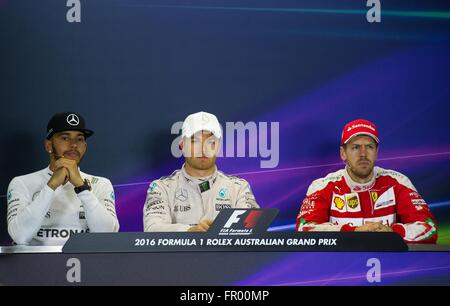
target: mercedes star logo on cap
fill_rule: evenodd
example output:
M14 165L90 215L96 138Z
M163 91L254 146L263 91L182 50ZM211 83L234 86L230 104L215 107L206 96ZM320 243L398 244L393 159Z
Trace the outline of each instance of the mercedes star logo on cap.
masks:
M209 121L209 117L205 114L202 114L201 121L202 121L202 125L206 125Z
M71 125L72 126L77 126L79 123L80 122L78 116L74 114L71 114L67 116L67 123Z

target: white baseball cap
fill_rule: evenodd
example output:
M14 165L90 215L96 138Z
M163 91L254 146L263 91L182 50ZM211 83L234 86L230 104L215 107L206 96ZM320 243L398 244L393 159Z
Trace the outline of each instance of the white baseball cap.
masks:
M212 133L216 137L220 139L222 138L222 132L221 127L216 116L210 113L205 112L201 111L193 114L188 115L183 124L182 129L182 138L186 137L189 138L196 133L200 131L208 131Z

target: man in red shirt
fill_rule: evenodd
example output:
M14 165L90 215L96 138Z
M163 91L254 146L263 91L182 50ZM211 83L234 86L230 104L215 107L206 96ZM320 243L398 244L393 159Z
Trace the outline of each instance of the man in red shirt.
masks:
M374 165L377 158L379 140L377 128L373 123L363 119L359 119L346 124L342 133L340 152L341 159L347 164L345 168L314 181L310 186L304 199L297 219L297 231L355 231L378 232L395 231L408 243L436 243L437 237L437 224L426 203L406 176L396 171L383 169Z

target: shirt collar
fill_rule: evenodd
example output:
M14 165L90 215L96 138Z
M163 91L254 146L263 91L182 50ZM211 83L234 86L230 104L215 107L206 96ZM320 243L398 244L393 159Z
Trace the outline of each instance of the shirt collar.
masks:
M201 193L202 193L212 188L217 178L217 166L215 166L215 169L213 174L209 176L205 177L193 177L188 174L187 173L185 169L185 164L183 164L181 171L183 175L183 176L187 182L189 184L195 188Z
M377 167L374 167L373 174L373 175L369 182L365 183L358 183L354 181L353 180L348 173L348 169L346 165L344 175L345 180L348 186L350 187L351 191L356 192L366 191L370 189L374 186L377 174Z

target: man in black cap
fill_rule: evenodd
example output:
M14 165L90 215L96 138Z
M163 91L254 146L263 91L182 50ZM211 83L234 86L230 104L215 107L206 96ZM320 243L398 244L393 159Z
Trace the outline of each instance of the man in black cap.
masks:
M16 244L43 245L63 245L71 234L83 232L118 232L119 226L115 210L115 199L112 184L108 179L83 173L79 169L79 165L87 149L86 139L92 135L93 131L85 128L85 122L80 114L72 112L54 114L47 126L47 134L44 145L46 151L49 155L50 163L48 167L38 172L16 177L9 184L7 197L8 207L7 221L8 225L8 232Z

